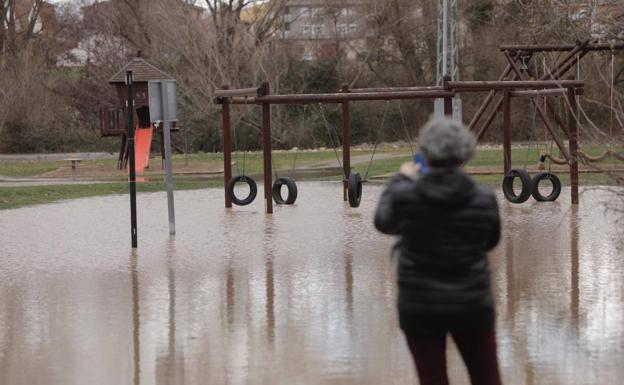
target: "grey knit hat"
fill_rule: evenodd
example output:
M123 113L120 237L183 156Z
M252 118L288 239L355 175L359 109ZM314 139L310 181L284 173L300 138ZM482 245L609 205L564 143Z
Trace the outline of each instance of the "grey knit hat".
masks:
M476 144L476 139L472 133L461 123L447 118L433 118L420 130L419 141L421 150L431 167L443 167L456 166L471 159L474 155Z

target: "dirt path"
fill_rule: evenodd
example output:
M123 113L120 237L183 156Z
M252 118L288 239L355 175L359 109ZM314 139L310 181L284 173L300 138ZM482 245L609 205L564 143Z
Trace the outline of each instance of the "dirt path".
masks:
M334 159L301 166L296 168L312 168L316 169L319 168L338 167L338 163L336 159ZM407 162L409 155L405 154L389 153L379 153L375 155L375 160L381 160L399 158L405 158ZM351 157L351 165L366 163L370 162L371 154L365 154L363 155L357 155ZM340 155L340 161L342 164L342 158Z
M113 159L117 159L117 154L102 152L79 152L75 153L52 153L30 154L0 154L0 161L61 161L70 158L77 158L83 160L94 160Z

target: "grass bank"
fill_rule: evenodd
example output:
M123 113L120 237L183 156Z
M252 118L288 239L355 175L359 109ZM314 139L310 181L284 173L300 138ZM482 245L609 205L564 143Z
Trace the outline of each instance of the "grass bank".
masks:
M86 160L79 164L75 175L68 163L63 161L40 161L0 162L0 175L12 177L74 177L83 181L92 179L109 181L106 183L76 184L62 184L42 186L0 187L0 209L7 209L76 198L128 193L127 171L116 171L116 160ZM221 186L223 158L221 154L198 153L200 154L174 155L173 166L175 173L175 190L197 189ZM369 161L373 149L352 149L353 169L364 177L368 169L369 178L382 178L396 172L401 164L411 158L410 148L385 147L378 150L369 170ZM299 168L316 167L337 167L339 163L336 154L341 161L342 153L327 149L312 151L276 151L273 155L274 170L279 174L287 174L295 165ZM475 175L477 181L494 186L500 185L502 171L503 153L501 148L480 148L473 160L466 165L468 169L487 175ZM259 152L235 153L233 159L233 173L237 174L244 169L246 174L262 174L262 154ZM512 167L535 169L540 152L537 148L518 148L512 148ZM153 170L146 173L151 181L138 184L138 192L164 191L165 187L161 177L154 177L162 174L159 157L151 160ZM579 175L581 185L611 184L612 180L605 174L583 174ZM624 168L624 162L611 158L599 164L611 167L615 166ZM341 180L340 174L321 177L316 176L308 178L315 180ZM585 152L595 156L604 150L600 147L585 147ZM564 172L558 173L563 184L569 184L569 176ZM204 180L192 179L196 175ZM624 151L621 145L616 151Z

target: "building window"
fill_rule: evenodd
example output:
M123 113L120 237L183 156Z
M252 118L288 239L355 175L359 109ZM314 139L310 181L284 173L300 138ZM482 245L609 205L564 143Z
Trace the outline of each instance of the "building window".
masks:
M342 8L340 11L340 16L344 17L348 17L351 13L350 9L348 8Z
M336 30L337 34L342 35L346 35L347 31L347 25L345 24L338 24Z
M284 9L284 14L286 14L286 15L290 14L290 7L288 6L287 5Z
M312 31L314 35L321 35L323 32L323 25L313 25L313 31Z
M290 31L290 22L285 22L284 25L284 30L286 31Z
M311 61L313 60L313 56L311 52L304 52L302 59L305 61Z
M324 12L324 8L320 7L310 7L309 9L308 7L309 17L314 18L322 17L325 15Z
M357 24L349 24L349 33L352 34L357 32L358 28Z
M305 24L300 27L300 33L303 34L309 34L310 32L310 26L309 24Z

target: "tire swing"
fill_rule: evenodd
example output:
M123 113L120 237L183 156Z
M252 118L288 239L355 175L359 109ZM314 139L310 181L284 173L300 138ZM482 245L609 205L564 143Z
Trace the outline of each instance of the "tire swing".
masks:
M244 206L248 205L254 201L257 195L257 184L251 177L243 175L233 176L228 182L226 187L226 191L229 197L233 203L239 206ZM235 185L238 183L246 183L249 187L249 192L248 196L242 199L237 197L234 191Z
M293 163L289 177L279 177L274 166L273 170L276 178L272 186L272 197L275 203L279 205L291 205L295 203L298 195L298 191L296 183L293 176L296 166L297 158L299 151L299 147L298 145L295 153ZM304 128L306 107L304 105L301 127ZM286 186L288 193L285 199L282 194L282 186Z
M531 194L536 201L541 202L552 202L556 200L559 196L561 192L561 183L559 178L554 174L550 172L544 172L544 171L535 175L532 180L532 192ZM552 184L552 190L549 195L544 195L540 192L539 187L540 183L546 180L550 181Z
M245 175L246 149L243 153L243 157L242 174L237 162L237 171L238 175L232 177L226 184L226 193L233 204L240 206L245 206L251 204L255 199L257 195L257 184L253 178ZM249 189L249 194L244 198L237 197L235 193L235 186L240 183L244 183L248 185ZM233 132L235 148L238 149L238 146L236 132L236 128L234 128Z
M374 147L365 174L364 179L361 178L360 174L353 171L351 171L347 179L348 195L349 207L356 208L360 206L362 194L362 183L368 181L368 176L371 169L375 154L379 144L379 141L376 134ZM390 102L387 101L384 109L380 132L384 129L389 110Z
M286 177L281 177L276 179L272 187L272 197L276 204L281 204L290 205L294 204L297 198L298 190L295 182L293 179ZM282 185L287 187L288 194L285 199L282 195Z
M527 147L524 168L520 169L512 169L504 176L502 186L503 194L508 201L515 204L520 204L526 202L531 197L533 190L532 180L527 170L527 166L531 142L536 123L536 116L537 108L534 106L532 124L529 134L529 146ZM519 194L516 194L514 187L514 182L516 178L519 178L521 182L521 190Z
M347 194L350 207L355 208L359 207L362 193L362 180L359 174L351 171L349 175L343 174L343 182L347 181ZM336 135L336 141L338 141L338 134L330 126L329 122L326 117L321 103L319 103L318 107L331 144L339 167L342 171L343 167L338 154L336 142L334 142L334 134Z
M348 199L350 207L355 208L359 207L361 201L362 191L362 180L359 173L354 173L356 172L351 171L348 180Z
M518 204L526 202L531 197L533 189L531 177L525 169L512 169L504 176L502 184L502 188L505 198L512 203ZM522 183L522 188L519 194L516 194L514 187L514 180L519 177Z

